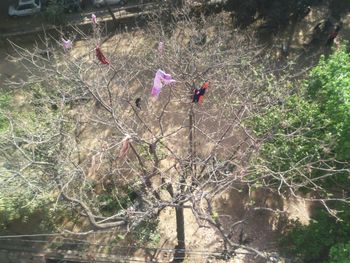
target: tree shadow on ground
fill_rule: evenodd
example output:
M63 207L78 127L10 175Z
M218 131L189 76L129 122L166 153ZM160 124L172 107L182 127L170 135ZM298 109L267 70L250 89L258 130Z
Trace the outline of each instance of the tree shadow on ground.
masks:
M232 189L221 196L216 203L216 210L225 229L232 242L242 245L249 246L261 251L266 251L273 252L278 250L278 246L277 242L288 225L290 215L306 223L313 210L313 204L304 203L292 199L288 200L284 199L276 193L274 193L267 189L261 188L249 192L248 189ZM246 256L243 262L265 262L264 260L260 261L256 258Z
M316 8L319 6L326 6L329 11L329 17L325 18L326 19L332 18L333 23L339 23L342 16L350 10L350 2L341 0L301 0L297 1L281 0L254 0L242 1L232 0L227 2L224 10L232 12L232 20L235 27L245 29L253 25L257 29L257 34L261 41L266 42L271 41L274 37L283 33L287 30L289 36L294 35L295 25L303 20L304 17L308 15L312 8Z

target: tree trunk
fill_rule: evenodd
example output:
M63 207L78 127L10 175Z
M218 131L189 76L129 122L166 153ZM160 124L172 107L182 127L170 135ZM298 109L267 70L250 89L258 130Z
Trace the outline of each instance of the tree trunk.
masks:
M177 207L176 208L176 221L177 239L178 243L175 247L175 249L174 258L172 262L175 263L183 262L185 257L185 235L184 216L184 210L182 204Z

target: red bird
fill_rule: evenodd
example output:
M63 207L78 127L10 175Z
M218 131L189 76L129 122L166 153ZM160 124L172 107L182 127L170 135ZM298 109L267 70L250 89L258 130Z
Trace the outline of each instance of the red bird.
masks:
M96 55L98 59L102 64L109 65L110 63L107 58L106 58L102 52L99 47L96 47Z

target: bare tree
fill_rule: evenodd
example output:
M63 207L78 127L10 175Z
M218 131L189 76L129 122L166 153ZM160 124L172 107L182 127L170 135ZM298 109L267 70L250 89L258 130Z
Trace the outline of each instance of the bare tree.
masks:
M184 209L190 209L201 225L209 224L221 235L227 255L233 255L237 248L242 248L265 259L270 258L268 253L248 245L241 236L237 243L233 238L233 229L243 223L245 219L227 225L215 211L215 199L229 189L247 189L262 187L283 195L281 188L298 196L299 184L293 184L280 173L275 175L271 170L260 173L251 161L259 151L264 138L256 138L246 123L288 95L288 89L284 89L296 76L283 73L287 68L270 62L270 50L256 43L253 36L230 29L228 16L224 14L195 20L185 8L173 12L172 22L166 25L162 24L160 16L153 14L152 20L145 29L125 33L120 37L106 42L99 26L95 26L92 37L77 30L83 40L75 44L73 50L65 50L51 38L43 40L45 48L36 48L30 51L12 43L18 55L15 59L20 60L28 72L28 79L10 85L29 91L32 95L27 107L32 107L42 117L29 126L8 113L9 131L0 135L3 146L11 150L1 151L1 158L8 163L17 163L6 170L8 182L18 179L39 195L45 193L53 194L56 198L54 203L65 202L83 218L87 218L93 230L114 228L119 227L121 232L129 231L145 220L155 218L168 206L176 210L177 243L173 262L182 262L186 253ZM114 213L107 215L102 211L99 196L127 186L138 195L132 204L125 205L117 200L121 209ZM153 76L159 68L174 76L177 82L174 86L165 86L157 99L149 97ZM210 84L202 104L192 103L193 91L208 80ZM110 65L101 65L95 56L96 44L110 61ZM318 184L305 176L302 185ZM159 51L156 47L159 41L164 42L164 51ZM129 147L129 151L119 152L123 144ZM134 104L138 97L140 105Z

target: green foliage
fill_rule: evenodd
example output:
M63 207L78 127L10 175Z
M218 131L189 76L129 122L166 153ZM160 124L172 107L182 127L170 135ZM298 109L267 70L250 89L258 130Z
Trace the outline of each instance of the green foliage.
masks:
M31 161L23 155L34 156L36 161L48 161L50 162L59 138L54 136L58 127L56 124L57 116L44 104L32 108L30 104L32 101L31 97L21 93L27 98L26 102L22 104L16 103L16 108L11 103L11 96L5 93L0 96L0 143L2 150L0 154L0 184L2 188L0 192L0 230L5 231L13 222L22 223L30 222L33 217L40 217L44 218L38 226L38 231L41 229L55 228L54 223L54 213L50 212L51 205L55 200L55 193L51 192L52 188L52 181L44 175L49 173L43 166L37 165L26 166ZM1 115L4 111L11 119L11 126L13 134L5 132L8 125L7 118L5 124L1 120ZM41 139L42 143L35 143ZM39 87L32 86L33 90ZM11 137L16 138L12 142ZM52 140L52 138L57 138L57 140ZM20 169L20 173L15 171ZM16 142L16 146L12 143Z
M290 225L291 229L285 237L281 241L282 247L286 250L288 254L295 256L298 260L298 262L322 262L326 261L331 247L337 243L346 242L350 239L350 211L348 205L338 205L337 209L343 212L338 214L342 221L338 221L335 217L331 216L327 211L320 209L316 212L315 216L309 225L301 225L297 220Z
M137 149L141 157L145 158L148 162L149 161L154 159L154 155L150 150L150 149L149 145L145 144L142 144L137 146ZM162 160L166 158L167 156L166 150L163 143L162 144L162 140L160 140L157 144L156 149L155 147L156 154L159 160Z
M137 240L137 242L141 245L148 243L155 246L159 243L160 239L160 236L158 232L157 233L158 220L150 219L143 221L136 226L132 231L133 240Z
M6 93L4 93L0 95L0 133L5 131L8 127L8 121L4 114L4 112L10 104L11 98L10 94Z
M97 204L99 208L99 209L104 215L109 216L110 216L116 213L122 209L125 209L129 207L133 204L137 197L137 193L128 188L125 189L121 188L112 188L114 189L110 189L103 193L97 196Z
M317 67L312 70L307 86L307 94L310 100L316 101L318 103L320 112L329 120L327 131L332 137L336 138L336 143L335 150L337 158L341 160L350 160L350 76L350 54L346 51L346 47L342 45L342 48L338 50L328 59L322 57Z
M0 100L0 108L4 108L8 106L10 102L11 98L11 96L7 93L3 93L2 95L1 93Z
M333 246L332 247L330 251L330 263L350 263L350 241L346 243L340 243Z
M248 124L253 130L256 136L260 138L265 138L260 152L253 161L256 167L258 174L276 172L284 174L284 178L290 179L297 183L305 181L305 175L313 178L326 174L321 168L340 168L340 164L331 160L350 161L350 56L343 47L332 55L328 60L322 57L319 64L311 71L308 79L298 93L292 95L279 105L271 106L263 116L259 116L251 120ZM343 182L347 181L347 175L339 173L332 178ZM323 183L329 186L330 179L325 179ZM326 162L319 162L319 160L329 160ZM313 167L308 164L314 163Z
M307 178L314 178L326 175L322 181L312 181L324 188L317 193L323 197L336 195L334 185L349 186L348 173L340 172L333 174L326 170L349 168L350 153L350 56L344 45L328 58L322 57L319 63L310 73L308 78L298 92L286 98L284 102L268 109L263 116L256 117L248 123L258 138L264 138L259 152L252 161L258 174L270 175L270 183L276 182L276 186L280 186L280 174L284 176L284 182L291 183L306 191L309 183ZM346 246L338 243L344 243L350 241L350 214L349 207L345 205L337 209L344 211L339 215L343 221L337 222L335 218L329 215L327 211L319 210L308 226L303 226L297 222L291 224L291 230L282 242L284 248L301 262L321 262L328 259L330 248L334 246L333 250L339 257L333 257L337 260L347 253ZM269 179L265 175L264 182ZM335 161L339 159L342 163ZM333 176L327 178L328 174Z
M34 218L41 218L41 223L36 225L36 231L42 231L54 229L54 214L50 213L50 204L54 202L54 197L45 193L41 193L32 188L17 182L9 181L7 187L0 192L0 232L6 231L9 226L15 221L17 226L19 223L26 224Z
M289 98L282 107L278 106L273 107L262 117L254 119L255 133L258 136L268 136L272 137L263 144L261 152L262 156L269 156L268 164L273 170L282 171L289 171L292 165L306 163L312 158L317 159L324 155L326 148L331 142L332 138L324 133L323 127L327 124L327 119L320 113L316 104L305 100L297 95L294 95Z
M46 203L47 197L45 193L41 193L34 184L27 185L26 180L17 174L12 172L12 168L20 164L21 160L15 153L15 149L6 144L6 140L2 140L1 145L2 148L6 153L3 160L0 155L0 183L5 185L0 192L0 230L4 231L11 222L18 220L22 222L26 222L32 214ZM27 112L23 116L18 112L14 112L9 110L11 107L11 97L9 93L3 93L0 97L0 133L5 132L7 129L9 124L4 115L5 114L11 115L11 117L20 120L21 124L23 124L23 120L28 121ZM16 131L16 120L13 119L13 127ZM11 163L12 157L14 161ZM19 130L17 135L20 135Z

